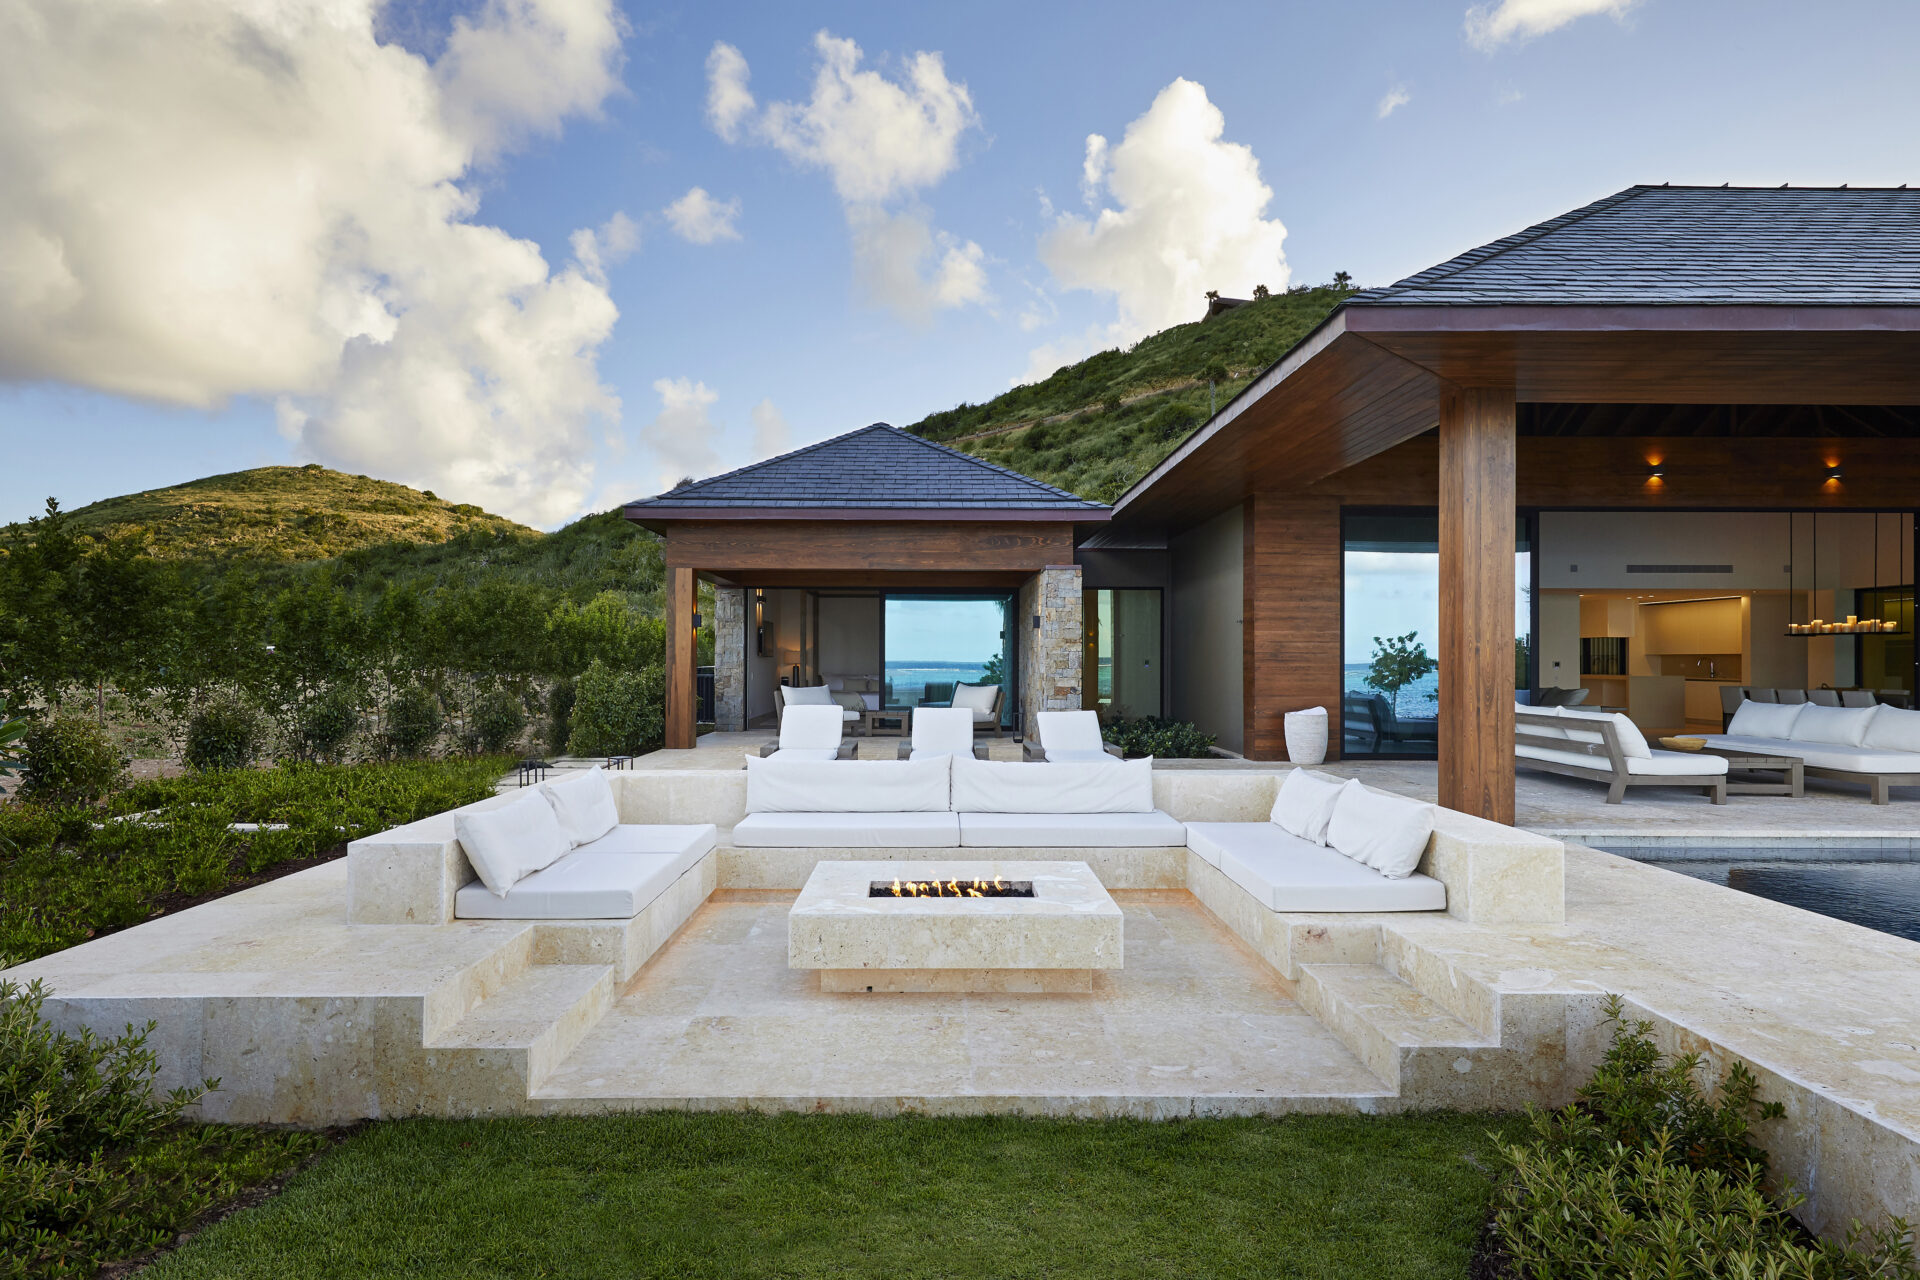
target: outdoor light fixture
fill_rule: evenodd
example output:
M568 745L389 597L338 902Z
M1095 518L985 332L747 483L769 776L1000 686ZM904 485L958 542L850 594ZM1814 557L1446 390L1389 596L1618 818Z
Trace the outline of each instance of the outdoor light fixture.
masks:
M1664 478L1665 472L1664 463L1658 462L1649 464L1648 477L1651 480L1659 480Z
M1843 475L1842 469L1838 464L1831 465L1826 468L1826 478L1830 481L1836 481L1842 479Z

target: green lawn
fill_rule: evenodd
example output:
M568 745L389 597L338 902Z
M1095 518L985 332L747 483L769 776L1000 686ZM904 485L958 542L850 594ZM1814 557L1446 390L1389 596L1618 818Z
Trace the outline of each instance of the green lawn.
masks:
M1449 1114L1149 1123L657 1113L592 1119L394 1122L378 1125L325 1157L273 1201L225 1220L143 1274L152 1277L514 1276L597 1277L1093 1277L1104 1280L1138 1277L1463 1277L1489 1200L1490 1131L1519 1132L1507 1118Z

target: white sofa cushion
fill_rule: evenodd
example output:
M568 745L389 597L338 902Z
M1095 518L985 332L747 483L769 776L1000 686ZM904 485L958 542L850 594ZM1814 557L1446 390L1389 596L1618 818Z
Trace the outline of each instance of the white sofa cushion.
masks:
M1099 765L1119 763L1121 758L1103 750L1098 751L1073 749L1056 749L1044 750L1045 763L1086 764L1094 764Z
M783 699L786 707L817 705L833 705L832 689L825 685L820 686L790 686L785 689Z
M472 882L455 893L455 916L469 919L633 919L689 869L669 853L626 854L573 852L520 880L503 897L487 892L480 882Z
M1624 757L1628 774L1634 776L1679 776L1718 775L1727 773L1727 762L1723 757L1702 753L1677 752L1656 748L1648 758ZM1609 773L1610 763L1606 757L1589 755L1570 750L1560 750L1522 745L1515 750L1519 759L1546 761L1572 765L1596 770L1603 774Z
M1001 686L966 683L962 682L955 685L950 709L967 710L973 723L986 723L990 721L994 700Z
M1870 746L1859 747L1788 740L1746 738L1730 735L1709 735L1706 740L1712 745L1750 751L1756 753L1800 758L1807 767L1863 773L1906 774L1920 773L1920 755L1907 752L1889 751Z
M732 843L737 847L872 848L956 847L960 844L958 815L942 812L764 812L750 814L732 829Z
M502 896L519 880L550 865L569 852L572 847L548 799L538 789L528 791L506 804L493 809L456 811L454 815L455 836L488 891Z
M618 812L610 782L603 767L597 765L579 775L544 782L539 788L551 805L572 846L576 847L600 839L618 824Z
M1349 912L1438 911L1446 909L1446 887L1438 880L1416 873L1400 879L1391 879L1331 849L1308 842L1269 823L1188 823L1188 848L1221 871L1268 909L1283 912Z
M1335 801L1346 784L1346 780L1303 768L1295 768L1282 780L1270 816L1270 821L1292 834L1319 845L1327 844L1326 832Z
M1103 752L1104 744L1096 712L1088 710L1073 711L1038 712L1035 717L1037 733L1041 746L1052 760L1056 751L1080 751Z
M808 748L782 747L776 749L771 755L763 758L770 760L779 759L790 763L800 761L823 762L831 762L839 759L838 748Z
M912 759L940 755L972 755L974 727L972 714L967 709L955 708L919 708L912 716Z
M808 705L790 706L781 718L778 741L780 749L837 749L841 741L844 712L836 705L830 703L826 705Z
M943 812L949 810L949 756L907 761L826 761L782 759L783 751L768 759L748 758L746 808L749 814L778 812L859 813L908 812Z
M663 854L673 856L684 870L717 845L717 826L709 824L656 825L622 824L615 827L604 836L575 850L575 854Z
M1596 732L1582 730L1576 722L1584 720L1611 720L1615 728L1615 735L1623 755L1629 757L1648 758L1651 754L1651 747L1641 730L1625 715L1620 713L1588 712L1574 708L1562 707L1557 709L1559 718L1568 722L1566 735L1570 740L1600 742L1600 735Z
M1182 847L1186 844L1185 825L1163 812L1142 813L1034 813L1028 814L973 812L958 814L962 847L1022 848Z
M1873 709L1873 716L1866 729L1861 745L1881 750L1920 753L1920 710L1907 710L1883 704Z
M1529 724L1521 727L1530 735L1554 737L1563 739L1567 737L1566 728ZM1557 706L1537 706L1515 703L1516 713L1527 713L1558 718L1562 709Z
M1771 739L1787 739L1793 736L1794 726L1806 703L1780 704L1755 702L1750 700L1742 703L1733 716L1726 731L1729 736Z
M1345 785L1335 803L1328 827L1328 847L1392 879L1403 879L1413 873L1423 854L1435 824L1432 805L1366 788L1355 779Z
M1793 740L1856 747L1861 746L1874 714L1875 708L1853 708L1831 707L1808 703L1802 706L1793 726Z
M958 755L953 760L953 806L956 812L1027 814L1060 813L1074 814L1151 812L1154 808L1150 758L1132 762L1088 763L1033 763L981 761Z

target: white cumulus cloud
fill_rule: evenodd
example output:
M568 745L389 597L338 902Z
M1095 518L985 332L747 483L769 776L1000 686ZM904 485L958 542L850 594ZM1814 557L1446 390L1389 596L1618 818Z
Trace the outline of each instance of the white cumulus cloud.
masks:
M709 245L721 240L735 240L740 237L735 224L742 210L741 202L737 197L724 201L715 200L704 188L696 186L664 209L669 224L682 239L694 244Z
M582 228L571 233L569 242L581 271L596 282L605 284L606 270L632 254L640 245L640 231L638 225L623 212L617 212L598 229Z
M754 427L753 458L758 462L787 452L792 446L791 430L783 415L769 397L754 406L749 414Z
M914 321L924 321L932 311L986 300L985 255L978 245L934 230L921 209L897 207L938 183L959 165L960 140L978 121L967 86L948 77L940 54L919 51L904 60L898 80L862 66L863 54L857 43L820 31L814 41L818 62L809 98L802 102L773 102L760 107L749 89L749 65L736 47L718 42L708 57L708 119L717 134L727 142L750 141L773 147L800 165L826 172L843 204L853 244L856 277L864 296Z
M1377 105L1376 114L1378 119L1386 119L1398 109L1411 101L1410 94L1404 85L1395 85L1382 97Z
M1465 18L1467 40L1475 47L1490 52L1512 40L1524 41L1556 30L1582 17L1604 14L1621 21L1639 0L1494 0L1468 8Z
M1044 378L1060 365L1098 348L1127 343L1171 325L1199 318L1208 289L1244 296L1258 283L1281 292L1290 278L1283 250L1285 226L1266 214L1274 193L1260 178L1258 162L1249 147L1223 140L1225 118L1198 83L1178 78L1159 93L1145 114L1130 124L1118 145L1089 139L1083 178L1098 177L1097 190L1113 202L1090 219L1062 213L1040 240L1040 256L1059 286L1113 295L1118 318L1106 329L1048 343L1033 352L1025 378Z
M554 267L534 244L478 222L474 165L598 105L618 84L621 24L613 0L491 0L455 23L437 62L377 39L378 0L8 0L0 9L0 379L53 381L172 404L212 408L237 395L273 399L282 429L308 457L425 486L539 524L572 516L590 489L593 423L617 418L618 400L599 380L595 356L617 317L603 274L627 238L617 219L575 243L575 261Z
M660 462L659 479L662 492L687 477L700 480L720 470L717 442L722 426L712 419L709 412L719 395L700 381L684 378L659 378L652 385L661 405L658 415L639 432L640 441L652 449Z

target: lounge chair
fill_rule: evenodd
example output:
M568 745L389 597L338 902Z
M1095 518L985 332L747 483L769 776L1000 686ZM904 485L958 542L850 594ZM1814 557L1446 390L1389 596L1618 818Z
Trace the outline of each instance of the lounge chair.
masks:
M762 746L760 757L794 760L848 760L856 758L856 743L842 741L843 720L838 705L806 705L790 704L781 718L778 743Z
M1560 708L1542 709L1515 705L1516 765L1608 784L1607 804L1621 803L1628 786L1696 786L1704 789L1713 804L1725 804L1728 761L1723 757L1650 748L1637 727L1623 715Z
M996 737L1003 737L1002 710L1004 698L1004 686L960 682L953 687L950 705L956 709L967 709L971 714L974 731L991 733Z
M834 691L828 686L788 686L782 685L775 688L775 706L777 722L784 724L786 708L793 706L835 706L839 708L843 725L857 725L861 719L861 712L846 706L834 697Z
M1078 762L1089 763L1123 759L1120 747L1105 743L1101 734L1097 713L1090 710L1055 712L1038 712L1035 717L1039 744L1023 743L1023 759L1029 762Z
M901 760L970 755L977 759L987 759L987 747L974 745L974 720L969 708L919 708L913 715L911 741L901 740L896 757Z

